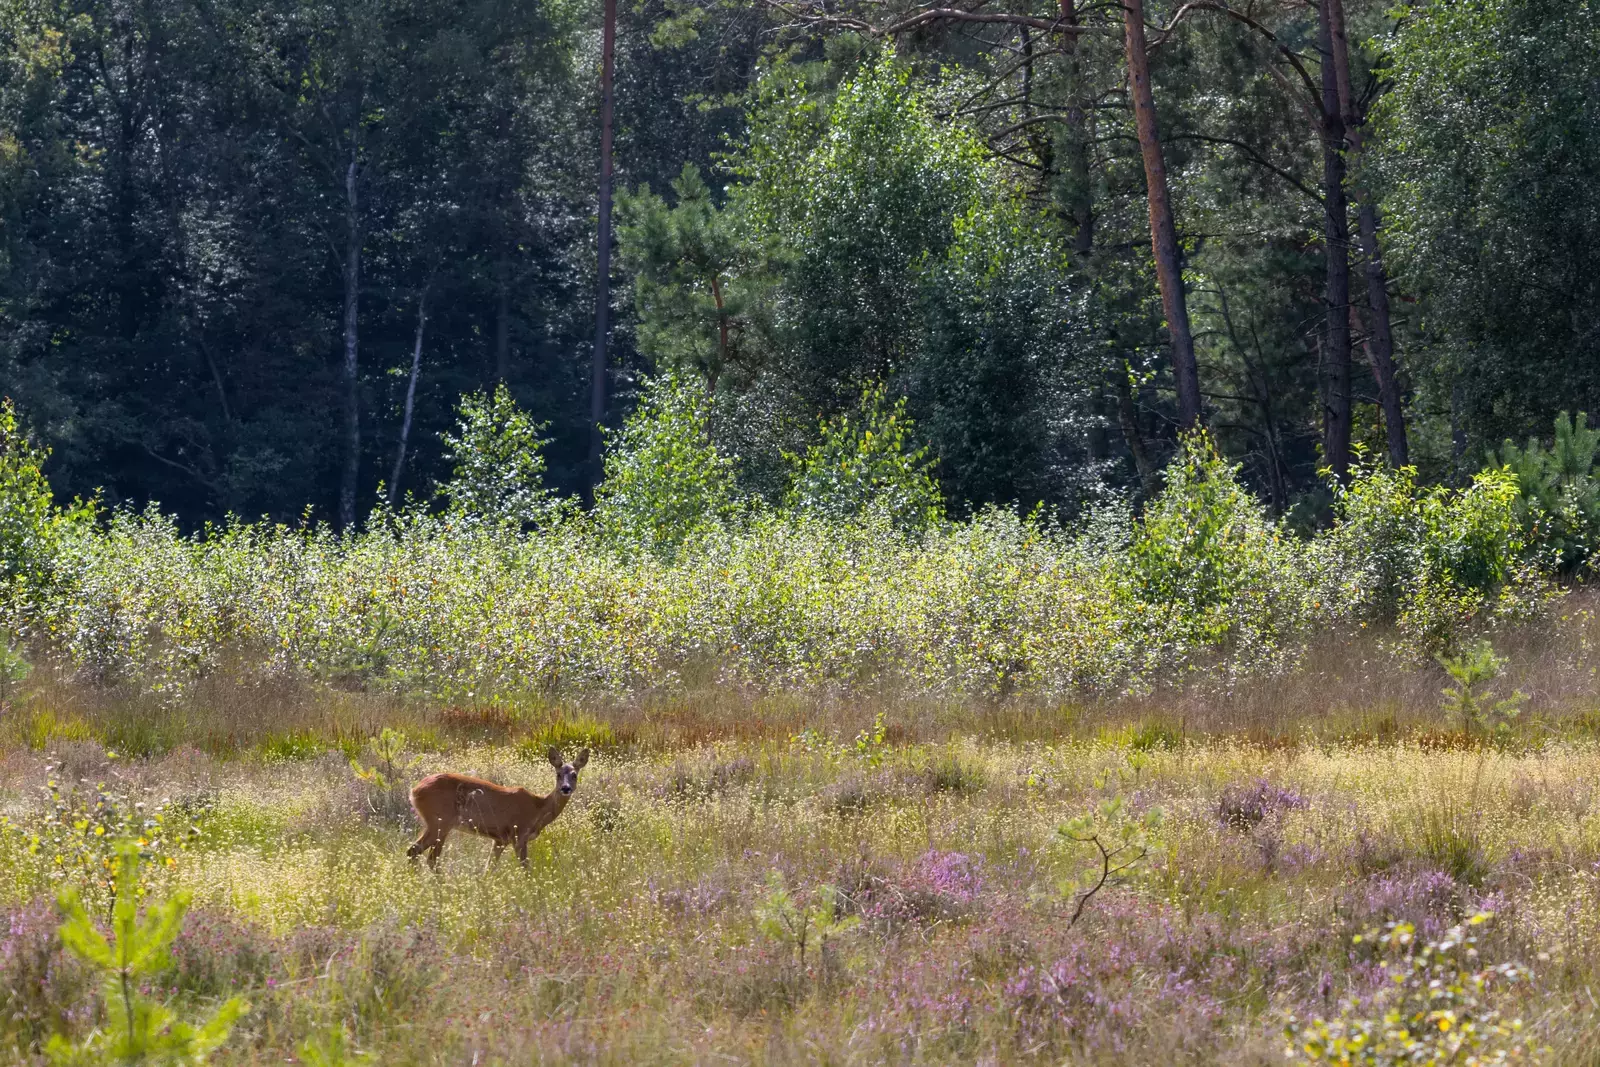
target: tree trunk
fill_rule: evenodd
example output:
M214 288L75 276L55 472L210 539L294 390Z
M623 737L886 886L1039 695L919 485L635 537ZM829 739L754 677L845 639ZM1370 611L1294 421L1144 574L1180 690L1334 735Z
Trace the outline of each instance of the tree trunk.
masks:
M503 246L497 267L497 281L498 295L496 317L495 363L495 377L497 382L506 383L509 377L509 330L510 300L509 255Z
M426 310L429 286L425 286L418 297L418 312L412 360L405 400L396 458L390 482L388 500L392 509L399 499L401 481L413 416L416 389L420 374L420 364L427 318Z
M729 357L730 329L719 278L714 270L710 277L710 284L718 319L719 341L719 372L725 369Z
M1174 375L1177 388L1180 426L1189 430L1200 422L1200 394L1196 361L1183 283L1181 254L1177 240L1149 73L1142 0L1125 0L1125 38L1130 90L1147 183L1147 196L1155 267L1170 338Z
M1345 188L1344 132L1336 67L1331 58L1330 0L1322 0L1319 7L1320 37L1324 58L1321 74L1322 90L1326 267L1324 372L1326 376L1324 422L1324 460L1340 483L1348 482L1352 425L1351 392L1351 337L1349 321L1349 236Z
M1378 222L1376 208L1365 191L1359 191L1358 217L1365 261L1365 269L1370 311L1369 334L1366 346L1379 392L1380 405L1384 413L1387 447L1391 466L1397 469L1409 463L1408 438L1393 351L1393 340L1386 274L1378 238Z
M1468 447L1467 416L1467 394L1460 366L1452 368L1452 381L1450 399L1450 423L1452 443L1452 472L1457 482L1464 480L1465 470L1465 459Z
M614 61L616 22L616 0L604 0L602 47L601 153L600 166L598 220L596 330L592 361L590 466L592 485L598 485L602 475L602 425L606 411L607 361L606 351L610 294L609 283L611 243L612 172Z
M1133 401L1129 370L1125 365L1121 374L1114 374L1117 395L1120 426L1132 457L1147 499L1152 498L1158 493L1160 485L1158 472L1147 451L1137 423L1137 412Z
M1077 50L1078 34L1072 31L1081 24L1074 0L1060 0L1060 14L1063 25L1068 31L1063 36L1062 44L1067 56L1067 104L1066 173L1070 181L1069 207L1074 231L1074 250L1081 256L1087 257L1093 249L1094 237L1093 191L1090 182L1090 150L1089 111L1084 101L1082 67Z
M116 211L115 230L118 247L118 265L117 288L120 337L130 342L137 334L143 301L140 290L140 259L135 236L137 197L134 182L134 143L137 135L132 103L124 98L118 109L118 140L116 162Z
M1397 469L1408 464L1408 440L1393 354L1393 337L1386 274L1378 238L1378 217L1374 195L1357 180L1350 189L1358 204L1358 223L1367 284L1369 320L1365 345L1376 381L1385 424L1388 454L1391 466ZM1356 112L1349 70L1349 49L1342 0L1327 0L1331 54L1350 157L1359 173L1359 161L1364 142L1363 117Z
M1217 291L1220 312L1228 335L1244 366L1247 378L1262 414L1267 445L1271 502L1274 513L1280 516L1286 512L1288 505L1288 492L1270 385L1264 368L1259 370L1251 359L1248 348L1239 334L1232 316L1226 290L1219 285Z
M339 521L342 528L352 529L356 521L356 503L360 453L359 365L358 356L358 317L361 251L362 245L358 194L359 162L359 141L353 138L346 178L347 215L346 220L346 252L343 273L344 295L344 408L345 452L339 499Z

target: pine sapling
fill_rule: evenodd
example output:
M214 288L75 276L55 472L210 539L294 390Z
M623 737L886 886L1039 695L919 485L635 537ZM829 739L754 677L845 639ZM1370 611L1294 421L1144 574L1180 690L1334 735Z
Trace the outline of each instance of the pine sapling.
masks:
M1471 735L1475 730L1503 737L1508 733L1528 696L1519 690L1497 701L1488 686L1502 674L1507 659L1498 655L1487 640L1481 640L1469 646L1457 657L1440 657L1439 661L1457 685L1443 689L1443 706L1448 716L1459 723L1464 732Z
M226 1001L208 1020L195 1024L178 1019L171 1009L141 992L142 982L172 966L171 948L179 933L189 904L188 894L175 894L165 902L149 902L141 919L134 894L122 893L116 899L109 938L97 929L77 892L67 887L57 898L65 919L58 931L66 948L102 973L107 1021L76 1045L55 1034L45 1049L52 1065L128 1064L152 1065L202 1065L227 1039L236 1021L249 1007L239 996ZM139 882L140 847L131 841L118 842L119 881L126 886Z
M846 932L858 924L858 917L842 915L843 902L836 888L830 885L821 887L811 900L798 899L786 888L781 872L770 871L767 878L768 893L753 911L761 933L793 948L803 970L809 946L815 945L819 956L825 951L828 940Z
M1085 812L1057 828L1058 835L1067 841L1093 846L1098 856L1060 886L1064 895L1076 899L1069 923L1069 929L1080 919L1092 898L1111 882L1143 862L1149 854L1153 835L1164 819L1161 808L1151 808L1138 819L1124 818L1122 796L1113 796L1102 803L1097 811Z

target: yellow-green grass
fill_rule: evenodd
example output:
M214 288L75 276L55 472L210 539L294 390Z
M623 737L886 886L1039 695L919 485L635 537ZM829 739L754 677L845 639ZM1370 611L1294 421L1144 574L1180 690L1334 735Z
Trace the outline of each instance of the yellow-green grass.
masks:
M204 800L200 837L156 880L155 891L188 890L195 903L170 995L194 1009L239 988L255 1005L218 1061L281 1064L307 1036L341 1025L380 1063L675 1062L1279 1062L1286 1013L1336 1012L1343 996L1370 988L1374 972L1351 937L1396 917L1439 931L1482 906L1498 911L1486 950L1533 966L1536 981L1510 1000L1557 1062L1588 1062L1596 1053L1588 989L1600 983L1600 747L1576 736L1503 750L1370 742L1264 746L1219 736L1159 740L1134 728L1053 743L955 735L858 754L846 734L804 744L776 737L596 752L566 813L534 844L526 873L512 861L486 872L487 843L456 835L435 874L403 857L415 828L393 795L357 781L343 754L219 761L186 748L149 761L96 761L82 750L69 773L152 799ZM1061 884L1090 855L1054 832L1063 821L1115 794L1136 812L1157 804L1167 814L1145 861L1093 900L1075 929ZM775 869L796 894L835 885L867 919L800 963L795 949L761 932L756 917ZM516 744L444 744L420 755L414 776L447 767L546 790L553 774ZM28 854L17 834L0 837L0 893L17 923L48 921L39 899L52 885L49 857ZM0 763L2 804L20 827L39 817L46 756L17 748ZM19 1056L31 1031L13 1021L7 1039Z

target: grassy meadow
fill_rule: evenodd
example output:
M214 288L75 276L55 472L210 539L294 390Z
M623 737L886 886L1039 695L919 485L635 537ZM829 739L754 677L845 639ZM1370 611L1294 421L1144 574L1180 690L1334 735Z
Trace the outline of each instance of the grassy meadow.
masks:
M51 1033L81 1036L106 1017L98 980L57 938L56 889L76 884L92 910L104 899L96 827L143 803L150 902L185 892L193 903L165 968L143 990L191 1019L240 993L250 1005L212 1062L437 1064L610 1063L1282 1063L1289 1019L1304 1027L1378 1028L1399 990L1432 1012L1422 1053L1348 1062L1596 1062L1600 948L1600 739L1594 596L1569 594L1545 620L1497 635L1506 671L1478 685L1486 699L1526 694L1513 726L1494 735L1466 730L1441 709L1442 669L1405 663L1369 634L1307 650L1295 669L1234 684L1220 680L1076 702L1014 697L763 695L737 687L481 705L216 674L172 700L83 684L67 666L44 664L6 702L0 740L0 1057L38 1063ZM455 834L436 874L403 856L416 830L403 790L426 772L450 769L549 790L548 745L595 751L568 809L533 845L527 872L509 858L490 871L488 842ZM1083 902L1103 869L1093 836L1109 847L1114 875ZM1475 1032L1482 1048L1448 1041Z

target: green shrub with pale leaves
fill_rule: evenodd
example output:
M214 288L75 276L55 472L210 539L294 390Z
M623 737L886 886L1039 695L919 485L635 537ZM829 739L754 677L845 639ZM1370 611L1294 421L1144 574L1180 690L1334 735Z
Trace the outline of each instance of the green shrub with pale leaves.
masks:
M194 680L222 670L489 702L557 692L623 692L721 683L772 690L883 687L923 694L981 695L1090 693L1139 689L1201 670L1229 678L1290 667L1312 634L1362 624L1395 623L1399 646L1421 656L1451 650L1478 628L1537 607L1547 585L1524 544L1509 476L1489 471L1464 490L1418 488L1411 472L1364 467L1341 494L1336 525L1307 542L1270 518L1204 436L1190 439L1142 517L1107 508L1073 532L1002 509L913 529L882 507L835 515L741 504L734 496L731 460L716 451L705 430L704 389L673 379L659 385L622 435L594 513L528 529L447 511L378 512L363 532L236 522L186 537L159 511L115 511L96 535L69 539L54 561L58 583L27 619L83 677L178 698Z
M49 590L55 579L58 559L70 537L85 531L92 521L95 506L78 501L71 508L57 508L43 466L50 452L36 443L19 422L11 399L0 399L0 607L25 613L38 595Z
M1128 550L1107 561L1122 584L1133 624L1154 629L1158 641L1176 641L1191 649L1229 649L1244 663L1269 664L1288 651L1313 618L1315 596L1304 561L1304 547L1268 517L1263 504L1238 482L1238 467L1224 460L1204 432L1187 435L1179 454L1167 468L1165 489L1152 501L1134 529Z
M1407 638L1426 651L1450 650L1473 625L1496 614L1515 615L1534 609L1547 588L1536 553L1531 553L1515 507L1518 496L1516 481L1505 470L1483 470L1463 489L1418 486L1414 468L1393 469L1375 463L1356 467L1350 485L1336 489L1336 525L1312 545L1311 562L1321 570L1325 599L1361 622L1394 623Z
M943 519L943 499L931 475L934 465L926 449L910 445L911 420L907 417L905 398L889 405L882 383L867 387L856 409L822 422L819 441L802 457L791 457L796 476L784 503L790 509L837 521L847 521L873 510L882 510L895 526L920 530Z
M475 393L465 396L459 406L457 431L440 435L454 464L452 478L440 488L454 514L460 517L524 527L537 527L557 520L569 506L543 485L547 466L543 451L549 440L540 436L546 424L537 423L518 406L505 385L499 383L491 394Z
M734 462L715 445L709 431L710 397L702 381L669 371L647 382L638 406L620 431L610 436L603 481L596 491L595 523L615 544L660 554L673 554L687 539L729 518L735 509Z

